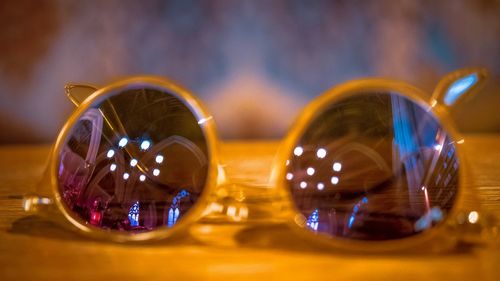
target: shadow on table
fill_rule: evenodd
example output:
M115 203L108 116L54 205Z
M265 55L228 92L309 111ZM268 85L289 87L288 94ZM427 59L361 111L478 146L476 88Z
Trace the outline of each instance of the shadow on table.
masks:
M55 222L36 215L26 216L13 222L11 227L8 231L9 233L34 237L45 238L55 240L62 240L86 243L87 242L93 242L109 244L120 244L115 242L99 239L93 239L76 230L73 230L67 227L64 227ZM123 243L124 246L142 246L154 245L158 243L166 244L166 243L178 246L183 245L194 245L199 244L198 242L188 235L183 235L179 233L168 238L167 240L163 241L128 243L127 244Z
M244 247L263 248L261 249L272 247L273 249L287 251L287 250L305 252L312 252L320 254L333 254L352 255L375 256L379 257L384 255L389 256L421 256L430 255L435 256L469 254L479 246L481 247L485 245L472 244L463 242L459 242L448 249L444 248L438 251L432 250L431 247L423 248L421 245L403 250L386 251L382 252L378 251L369 252L365 251L356 251L338 248L320 240L312 239L299 234L288 225L285 224L281 225L268 226L261 230L260 227L250 228L240 232L236 237L238 244ZM378 243L376 240L372 243Z
M251 226L228 224L206 224L197 223L188 228L180 229L173 235L160 241L120 244L126 247L155 247L159 246L168 247L190 246L211 247L229 250L239 248L252 249L265 251L272 250L295 252L325 255L347 255L354 256L358 255L379 257L383 255L394 257L400 257L404 256L413 257L417 255L432 256L471 254L477 245L461 243L446 251L440 251L438 255L434 252L420 249L413 251L383 253L377 252L370 254L335 248L316 240L312 240L300 235L287 224L272 224ZM8 232L15 234L57 240L85 243L95 242L109 244L118 244L110 241L92 239L76 231L70 230L42 217L33 215L16 220Z

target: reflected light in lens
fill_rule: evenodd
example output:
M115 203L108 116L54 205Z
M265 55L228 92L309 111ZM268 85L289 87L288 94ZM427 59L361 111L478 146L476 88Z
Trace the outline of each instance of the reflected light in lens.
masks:
M332 177L331 178L331 183L335 185L339 183L339 178L335 176L334 176Z
M312 230L317 231L319 222L319 213L318 209L315 209L312 213L307 220L307 224L306 222L307 227L311 228Z
M205 123L213 118L212 116L208 116L208 117L200 119L197 123L200 125L204 124Z
M123 175L123 179L126 180L129 178L129 174L128 173L124 173Z
M115 153L113 149L110 149L107 153L107 157L110 158L112 158L113 157Z
M129 211L128 216L129 222L132 227L136 227L139 226L139 214L140 206L138 201L136 201L132 206Z
M294 155L299 156L301 156L303 153L303 148L299 146L295 148L294 151Z
M141 182L145 181L146 177L145 175L140 175L139 179Z
M443 146L439 144L435 144L437 145L434 145L434 149L437 151L441 151L442 147Z
M306 173L310 176L314 175L315 171L315 169L311 167L309 167L308 169L307 167Z
M157 155L155 159L156 163L161 164L163 162L164 158L162 155Z
M140 147L142 150L146 150L151 146L151 142L147 140L143 140L140 146Z
M471 74L469 75L464 77L454 82L448 89L444 98L444 101L446 105L450 105L454 103L457 99L465 93L473 86L477 83L479 77L475 74Z
M301 181L303 182L300 182L300 188L305 189L307 187L307 183L305 181Z
M468 219L469 223L473 224L477 223L479 216L478 212L476 211L471 211L468 216Z
M132 159L130 162L130 166L135 167L137 165L138 161L136 159Z
M337 162L336 161L333 165L333 170L337 172L341 171L342 167L341 163Z
M117 165L113 163L113 164L110 165L110 171L115 171L117 167Z
M128 142L128 139L124 137L122 138L121 138L118 144L119 147L125 147Z
M348 228L352 228L352 224L354 223L355 217L354 215L351 215L349 219L348 226Z
M292 180L293 178L293 174L291 173L287 173L286 176L287 181L288 180Z
M325 158L327 153L327 151L323 148L319 148L316 153L317 157L323 159L321 158Z
M323 190L325 186L324 185L323 183L318 183L317 186L318 191L319 190Z
M160 174L160 170L158 169L154 169L153 171L153 175L156 176L158 176Z
M424 195L426 207L429 211L430 208L430 204L427 188L424 186L422 186L421 189L424 193Z

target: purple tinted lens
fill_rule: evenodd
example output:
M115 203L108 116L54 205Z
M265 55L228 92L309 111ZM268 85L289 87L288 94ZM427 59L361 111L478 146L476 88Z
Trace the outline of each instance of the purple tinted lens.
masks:
M368 93L351 96L336 102L314 119L299 140L290 158L286 177L289 183L294 203L307 220L307 225L311 230L339 237L364 240L383 240L404 238L426 230L442 221L453 206L458 187L458 178L459 166L454 143L432 114L413 101L400 95L387 93Z
M168 93L152 88L145 87L140 89L125 90L97 102L84 112L77 123L72 128L62 148L59 160L59 184L63 201L72 212L86 223L102 228L136 232L147 231L162 227L171 227L196 203L205 184L209 160L205 136L192 111L178 98Z

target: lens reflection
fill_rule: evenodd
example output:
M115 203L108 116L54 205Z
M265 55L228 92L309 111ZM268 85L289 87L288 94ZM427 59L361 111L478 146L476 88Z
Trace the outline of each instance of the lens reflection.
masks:
M196 202L205 184L208 166L208 157L206 140L197 119L186 105L176 97L168 93L148 87L123 91L91 106L81 117L71 130L60 155L59 180L63 202L79 217L89 224L106 229L137 232L152 230L161 227L172 227Z
M294 202L299 210L307 219L307 225L311 230L341 237L364 240L382 240L402 238L424 231L442 221L453 205L458 186L458 176L459 164L456 156L454 143L432 114L408 98L392 93L360 93L336 102L314 119L299 140L290 156L287 168L286 179L289 183Z

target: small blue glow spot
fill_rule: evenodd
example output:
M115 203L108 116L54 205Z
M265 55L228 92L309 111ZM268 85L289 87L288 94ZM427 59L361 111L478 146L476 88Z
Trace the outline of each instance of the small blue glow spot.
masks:
M176 223L179 216L179 208L174 208L176 209L170 208L169 211L168 216L168 220L167 225L170 229Z
M175 225L180 215L180 207L181 199L185 197L187 197L191 194L189 192L183 189L173 198L173 199L169 209L167 221L167 227L173 227L174 223Z
M348 224L348 228L352 228L352 225L355 219L354 213L352 216L351 214Z
M352 228L353 222L354 224L355 217L360 210L360 209L364 203L365 204L368 203L368 198L366 197L364 197L354 205L353 210L349 219L348 224L348 228Z
M430 227L431 225L431 219L427 216L423 216L415 222L414 227L415 231L419 232L424 230Z
M433 221L441 221L443 218L443 214L442 210L438 207L433 207L431 210L430 214Z
M464 77L458 80L451 84L451 85L448 89L444 98L444 101L446 105L450 105L454 103L459 97L469 90L472 86L476 84L478 80L478 78L476 74L471 74L469 75Z
M128 214L128 218L130 223L130 226L135 227L139 226L139 210L140 208L139 203L137 200L131 207Z
M317 231L319 222L319 213L318 209L315 209L308 218L306 226L315 231Z
M180 191L177 196L181 198L189 195L189 192L183 189L183 190Z

